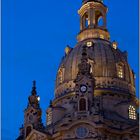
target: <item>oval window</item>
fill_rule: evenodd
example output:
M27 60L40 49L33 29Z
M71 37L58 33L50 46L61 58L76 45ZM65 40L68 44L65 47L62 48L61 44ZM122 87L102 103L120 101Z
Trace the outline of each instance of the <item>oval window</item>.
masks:
M88 134L88 129L84 127L80 127L76 129L76 134L78 138L85 138Z

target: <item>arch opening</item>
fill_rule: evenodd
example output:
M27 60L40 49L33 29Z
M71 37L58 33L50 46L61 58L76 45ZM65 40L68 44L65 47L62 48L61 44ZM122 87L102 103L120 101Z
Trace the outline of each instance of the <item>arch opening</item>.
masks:
M31 130L31 126L28 126L26 129L26 137L30 134L32 129Z
M95 13L95 25L98 27L100 27L104 25L103 14L98 10L96 10Z
M101 27L105 24L104 23L102 15L101 17L99 17L97 25L100 27Z
M79 111L86 111L86 100L87 99L81 98L79 102Z

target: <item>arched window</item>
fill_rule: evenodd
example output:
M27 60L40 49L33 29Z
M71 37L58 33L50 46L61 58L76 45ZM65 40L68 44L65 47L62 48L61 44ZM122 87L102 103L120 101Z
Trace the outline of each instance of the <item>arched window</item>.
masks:
M129 108L129 119L137 120L136 119L136 110L134 106L130 105Z
M79 102L79 111L86 111L86 100L87 99L81 98Z
M124 78L124 68L123 64L117 64L117 76L120 78Z
M58 73L58 78L59 84L61 84L63 80L62 75L63 77L62 71L60 69Z
M28 126L26 129L26 137L30 134L31 130L31 126Z
M60 68L58 71L58 75L57 80L58 78L58 84L61 84L63 82L64 76L64 68Z
M95 13L95 22L96 26L103 26L104 25L103 16L101 12L102 11L96 10Z

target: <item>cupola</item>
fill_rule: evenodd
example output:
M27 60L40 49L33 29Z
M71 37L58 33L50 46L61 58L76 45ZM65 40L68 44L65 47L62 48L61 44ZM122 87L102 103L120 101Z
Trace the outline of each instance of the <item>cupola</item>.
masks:
M80 32L77 37L78 42L79 41L82 41L86 39L93 38L99 38L103 39L108 40L110 39L110 35L108 31L107 30L106 15L108 10L106 6L104 5L102 0L84 0L82 6L78 12L78 13L80 16Z

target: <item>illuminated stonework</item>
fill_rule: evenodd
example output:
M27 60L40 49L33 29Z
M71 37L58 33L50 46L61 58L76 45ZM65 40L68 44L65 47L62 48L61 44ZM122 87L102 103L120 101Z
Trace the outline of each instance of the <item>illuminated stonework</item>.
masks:
M90 47L94 44L90 41L88 43L87 41L87 46Z
M113 42L112 45L114 49L117 49L118 44L116 43L118 42Z
M62 84L63 83L64 75L64 68L62 67L58 70L57 81L59 81L59 84Z
M106 28L106 19L107 7L104 5L100 3L92 1L93 2L88 2L83 5L78 12L80 16L80 32L77 37L77 40L80 41L85 40L83 39L95 38L99 38L109 40L110 38L110 36ZM102 23L100 26L100 21L102 18ZM87 23L88 21L88 25Z
M110 38L110 35L107 31L103 30L99 29L101 28L91 29L93 28L89 29L91 28L84 30L78 34L77 39L79 42L84 40L88 38L88 39L92 38L90 39L97 38L98 39L99 38L103 38L107 40L111 39Z
M134 106L130 105L129 108L129 119L137 120L136 119L136 110Z
M119 78L124 78L124 69L123 65L119 64L117 66L117 73Z
M127 53L120 50L118 44L115 42L110 41L110 35L106 26L106 20L107 8L101 0L83 0L83 4L78 12L80 16L80 31L77 37L78 43L71 49L68 45L65 49L65 53L60 63L56 77L55 86L55 96L46 111L46 124L42 125L41 116L42 112L40 108L38 97L36 91L35 83L33 84L32 95L29 96L28 105L24 113L24 124L20 129L20 136L17 140L93 140L138 140L139 133L138 132L138 120L137 109L139 106L139 102L136 97L135 82L135 75L128 63L127 58Z
M52 122L52 109L49 109L47 113L47 125L50 125Z

